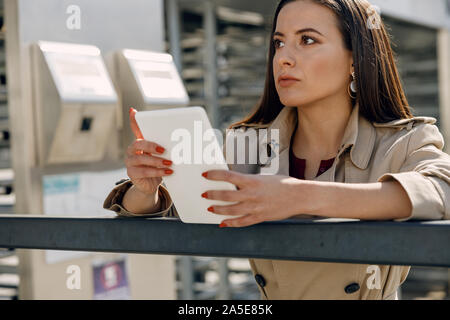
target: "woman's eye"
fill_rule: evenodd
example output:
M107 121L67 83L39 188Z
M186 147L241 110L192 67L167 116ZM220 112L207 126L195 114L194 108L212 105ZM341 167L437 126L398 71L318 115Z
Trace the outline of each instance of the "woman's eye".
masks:
M284 43L278 39L274 39L273 42L274 46L276 49L279 48L279 44L282 43ZM284 44L283 45L284 47Z
M302 39L303 43L306 43L308 45L315 43L315 39L312 38L308 36L303 36Z
M315 39L308 36L302 36L302 44L311 45L315 43L316 43L316 41ZM279 48L284 47L284 42L278 39L274 39L273 42L275 48L277 49Z

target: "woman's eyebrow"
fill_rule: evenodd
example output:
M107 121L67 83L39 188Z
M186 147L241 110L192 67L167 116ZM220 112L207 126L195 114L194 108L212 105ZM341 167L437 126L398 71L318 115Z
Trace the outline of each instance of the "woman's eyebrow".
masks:
M297 35L306 32L314 32L322 36L324 35L317 30L313 28L303 28L305 29L301 29L297 31L296 31L295 35ZM275 33L274 31L274 36L284 36L284 34L280 32L276 31Z

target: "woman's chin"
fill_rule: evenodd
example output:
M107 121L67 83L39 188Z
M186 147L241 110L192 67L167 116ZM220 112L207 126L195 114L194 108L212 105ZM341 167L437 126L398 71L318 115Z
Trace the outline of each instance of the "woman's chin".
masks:
M286 98L284 99L280 97L280 100L284 106L298 106L304 103L305 101L305 99L295 98Z

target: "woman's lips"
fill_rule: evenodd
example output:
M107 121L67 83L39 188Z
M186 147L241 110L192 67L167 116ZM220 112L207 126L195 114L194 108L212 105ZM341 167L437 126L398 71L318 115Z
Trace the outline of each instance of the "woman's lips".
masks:
M300 80L287 79L285 80L280 80L279 83L281 87L289 87L293 85L299 81Z

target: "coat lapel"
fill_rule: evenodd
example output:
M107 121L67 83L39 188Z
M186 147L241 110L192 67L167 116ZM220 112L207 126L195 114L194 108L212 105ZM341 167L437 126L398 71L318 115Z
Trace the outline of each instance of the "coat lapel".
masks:
M321 181L334 181L335 174L335 169L340 156L350 147L350 158L353 164L360 169L366 169L368 165L375 144L376 132L371 122L367 120L359 114L359 105L356 104L351 114L345 131L342 139L342 143L333 166L314 180ZM279 114L267 128L267 130L263 130L260 136L259 143L259 150L264 150L271 149L271 156L266 164L266 166L278 156L279 164L278 175L289 175L289 161L290 141L298 120L296 107L284 107ZM270 132L274 129L279 130L279 142L275 139L271 139ZM262 167L262 172L264 172L264 167Z

